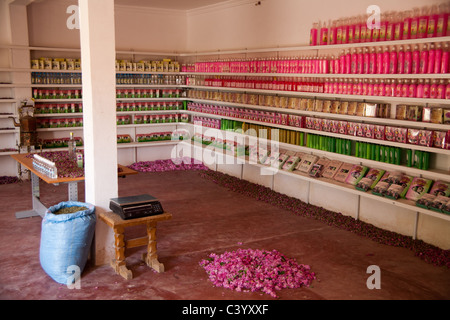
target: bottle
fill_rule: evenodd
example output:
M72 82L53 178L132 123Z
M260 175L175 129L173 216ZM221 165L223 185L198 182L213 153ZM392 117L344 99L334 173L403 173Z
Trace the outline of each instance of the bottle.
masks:
M425 79L423 87L423 98L430 98L430 79Z
M376 59L376 74L382 74L383 57L382 48L383 47L379 47L377 48Z
M389 41L393 40L395 24L396 14L395 12L392 12L389 17L388 22L387 20L386 35L386 41Z
M347 50L345 57L345 72L346 74L350 74L351 70L351 55L350 50Z
M436 79L433 79L431 82L430 88L429 91L429 97L436 100L438 92L437 87L438 89L438 84Z
M408 80L404 80L402 87L401 97L408 97L410 81Z
M439 42L436 46L435 54L435 58L434 69L431 73L440 73L441 64L442 62L442 46Z
M313 25L310 32L310 46L315 46L317 45L318 29L318 23L313 23Z
M411 47L408 45L405 52L404 62L404 66L403 70L405 74L409 74L411 73L412 65L412 56Z
M447 81L445 92L445 99L450 99L450 81Z
M356 73L358 74L362 74L363 72L364 60L364 56L362 48L358 48L357 58L357 62ZM367 49L366 47L365 49Z
M373 48L372 46L371 51L369 57L369 69L367 73L371 74L375 74L377 70L377 58L375 50L374 46Z
M378 86L378 96L385 96L386 92L386 86L383 80L380 80Z
M374 86L373 79L369 79L369 82L367 86L367 95L372 96L374 95Z
M353 39L353 43L357 43L361 42L361 26L360 19L359 17L355 17L354 20L354 28Z
M412 58L411 73L414 74L418 74L420 69L420 55L419 46L417 45L415 45L412 54Z
M424 96L424 81L423 79L419 79L418 86L417 84L416 97L419 98L423 98Z
M435 46L432 42L430 45L430 47L428 53L428 58L427 69L426 73L430 74L433 73L434 73L436 57L436 51Z
M389 52L389 48L387 47L385 47L383 53L383 62L382 73L384 74L388 74L389 72L390 56Z
M445 43L442 53L442 60L440 72L444 74L449 72L449 47L448 43Z
M339 58L339 69L341 74L345 74L345 59L346 55L344 50L342 50L340 55Z
M355 17L353 17L348 19L349 26L348 27L348 43L354 43L354 35L356 22L355 21Z
M410 39L411 27L411 23L413 11L412 10L408 10L404 13L403 24L403 34L402 38L405 39L403 40Z
M326 22L324 22L324 23L320 30L320 45L327 45L328 41L328 28Z
M385 13L387 14L382 15L380 23L380 27L378 41L386 41L386 31L388 22L389 12Z
M367 22L367 17L363 15L360 18L360 42L366 42L366 37L367 25L366 20Z
M419 16L418 29L417 38L426 38L427 34L427 30L429 17L429 8L427 7L423 7L421 13L420 18Z
M336 44L342 44L342 19L340 19L337 21L336 36Z
M423 47L421 52L420 53L420 62L419 73L421 74L425 74L428 70L428 54L429 56L428 47L426 43Z
M397 56L397 52L395 47L392 47L390 52L389 65L389 74L396 74L397 72L397 67L398 61Z
M328 44L332 45L335 44L336 44L336 39L337 25L337 21L335 20L333 20L330 26L328 40Z
M446 86L445 85L445 81L442 79L441 79L438 85L437 90L437 99L445 99L445 90Z
M70 137L68 143L68 151L69 159L72 160L76 160L76 142L73 136L73 132L70 132Z
M400 11L398 14L397 12L394 28L394 40L402 40L403 38L403 21L404 17L402 13Z
M397 83L395 87L395 95L393 96L398 97L402 97L403 85L404 80L400 79L396 81L398 82Z
M393 95L392 94L391 88L392 84L390 79L388 79L384 81L385 85L385 96L389 97Z
M437 25L439 14L438 6L437 5L433 5L430 10L430 13L428 21L427 32L427 38L436 37L437 33Z
M416 80L412 79L414 80L411 80L408 90L408 97L413 98L415 98L417 95L417 87Z
M364 48L363 60L362 71L363 74L368 74L369 72L370 57L369 50L368 48Z
M447 5L444 3L440 5L439 6L439 10L436 27L436 36L439 37L445 36L447 35L447 31L448 19L449 14L447 9Z
M413 14L411 20L411 26L410 35L410 39L416 39L417 37L419 23L420 9L418 8L413 8Z
M402 45L401 47L400 45L397 58L398 63L397 66L397 73L400 74L404 74L405 60L405 53Z
M344 18L342 21L343 25L342 26L341 43L343 44L347 44L348 42L349 23L349 19L348 18Z

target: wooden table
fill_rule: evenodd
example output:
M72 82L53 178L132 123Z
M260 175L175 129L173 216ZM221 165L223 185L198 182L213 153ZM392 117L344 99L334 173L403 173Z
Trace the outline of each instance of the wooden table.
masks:
M47 209L40 201L39 178L49 184L58 185L61 183L68 183L68 201L78 201L78 182L83 181L85 177L71 178L61 178L53 179L35 170L33 166L33 158L27 157L29 153L24 154L14 154L10 156L31 171L31 176L32 200L33 209L19 212L16 212L16 218L23 218L37 216L43 217ZM118 174L119 177L124 177L128 175L137 174L138 172L121 165L117 166L122 169Z
M103 212L99 214L99 218L114 230L115 246L115 259L111 260L111 265L115 272L128 280L133 279L132 271L126 267L125 254L125 249L147 245L147 252L142 254L142 260L150 267L159 272L164 272L164 265L158 261L156 238L156 228L157 222L171 219L172 215L166 212L162 214L134 219L123 220L119 215L112 212ZM126 227L137 226L140 225L146 225L147 236L145 237L127 240L124 240L124 230Z

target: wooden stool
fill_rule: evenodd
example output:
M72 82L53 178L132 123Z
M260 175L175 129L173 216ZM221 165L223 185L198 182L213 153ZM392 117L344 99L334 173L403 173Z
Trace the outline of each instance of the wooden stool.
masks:
M172 215L169 213L133 219L124 220L118 215L112 212L99 213L99 218L114 230L115 246L115 259L111 260L111 265L116 273L128 280L132 279L133 276L131 270L127 269L125 259L125 249L147 245L147 253L142 254L142 260L150 267L159 272L164 272L164 265L158 261L156 239L156 228L157 222L171 219ZM146 225L147 233L147 237L132 239L125 241L124 238L124 228L136 225Z

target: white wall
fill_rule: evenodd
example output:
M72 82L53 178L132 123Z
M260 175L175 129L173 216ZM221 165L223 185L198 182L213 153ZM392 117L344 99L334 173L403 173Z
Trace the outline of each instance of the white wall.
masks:
M226 5L216 5L189 11L188 16L188 51L207 51L233 49L273 47L280 46L292 46L309 44L310 29L313 22L323 21L365 14L368 6L373 5L379 5L381 13L392 10L399 11L440 3L446 0L380 0L376 1L370 0L348 0L344 1L326 0L262 0L259 6L254 5L258 1L242 0L235 0L226 3Z

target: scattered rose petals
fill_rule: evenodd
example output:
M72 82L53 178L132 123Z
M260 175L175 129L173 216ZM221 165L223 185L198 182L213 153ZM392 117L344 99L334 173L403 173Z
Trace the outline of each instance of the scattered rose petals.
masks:
M323 208L308 204L296 198L285 195L274 191L269 188L216 171L209 170L200 172L201 176L233 191L273 205L279 208L290 211L297 215L316 219L332 226L352 232L360 236L364 236L382 244L399 247L407 248L413 251L415 255L419 257L428 263L438 266L446 266L450 269L450 250L444 250L417 239L379 228L368 223Z
M173 171L196 170L208 170L208 168L201 163L198 162L193 159L189 158L181 158L183 159L167 160L143 161L137 162L127 167L139 172L160 172Z
M18 183L20 181L17 177L9 176L0 176L0 185L7 184Z
M214 253L210 254L208 258L201 261L199 265L204 268L208 275L210 280L215 286L227 288L237 291L261 291L277 299L276 291L285 288L298 288L304 286L308 287L316 277L308 265L298 264L294 259L288 258L276 250L269 251L256 249L240 249L230 252L225 252L219 255Z

